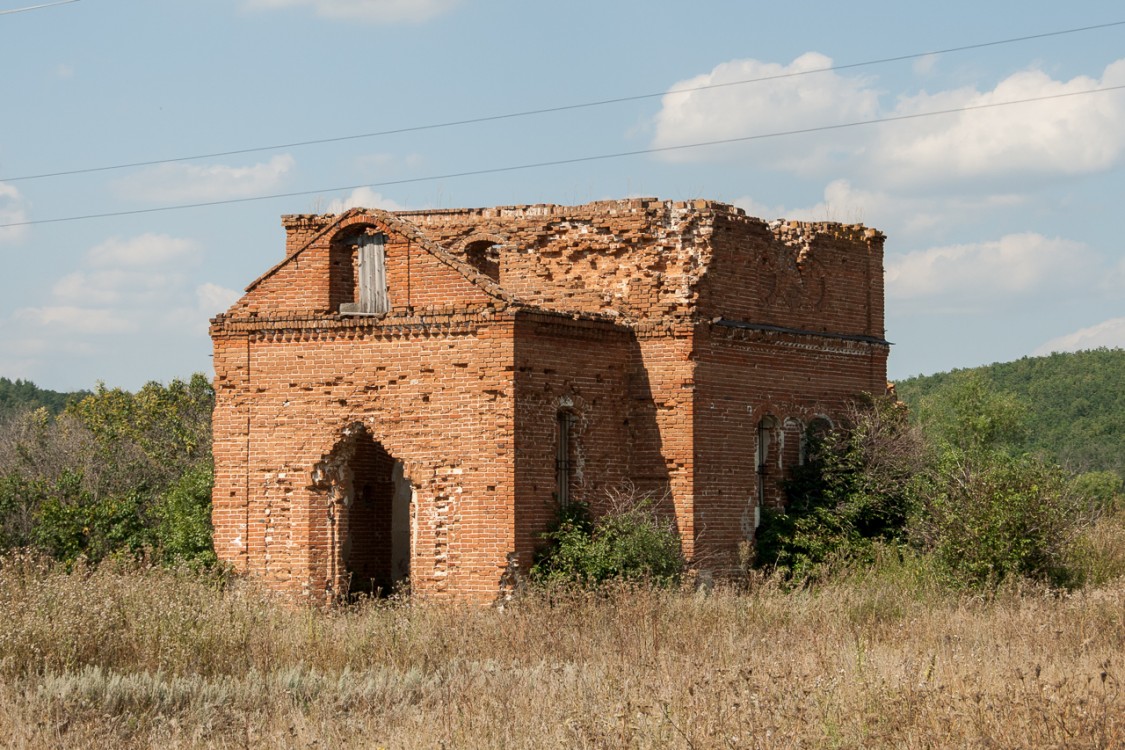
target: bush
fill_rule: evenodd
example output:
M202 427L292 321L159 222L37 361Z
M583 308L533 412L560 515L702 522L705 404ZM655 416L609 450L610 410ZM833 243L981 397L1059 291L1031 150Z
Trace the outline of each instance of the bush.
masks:
M213 472L210 448L210 417L214 395L205 377L196 374L189 382L175 380L167 386L150 382L135 394L102 386L55 417L46 408L0 419L0 551L29 546L71 565L80 556L91 562L114 556L152 556L168 564L211 562L210 493Z
M666 584L678 581L685 567L679 535L673 522L658 513L654 501L647 497L641 498L625 493L616 497L609 511L595 519L591 517L588 506L575 502L560 510L556 527L542 536L546 542L530 572L533 581L540 583L576 583L589 586L616 579L636 581L640 580Z
M912 524L912 537L922 550L934 554L938 563L956 585L972 587L992 587L1009 578L1020 576L1059 586L1070 586L1081 582L1081 573L1072 566L1074 543L1080 532L1092 522L1087 496L1075 491L1072 480L1064 471L1028 457L1015 457L999 452L970 454L949 451L923 479L922 505Z
M898 543L904 538L906 525L914 506L913 479L922 462L922 445L916 431L909 425L905 409L892 399L866 397L851 407L841 426L809 438L807 464L795 468L786 486L787 506L784 510L764 509L757 536L755 564L780 570L789 577L807 579L822 576L828 565L872 561L877 544Z

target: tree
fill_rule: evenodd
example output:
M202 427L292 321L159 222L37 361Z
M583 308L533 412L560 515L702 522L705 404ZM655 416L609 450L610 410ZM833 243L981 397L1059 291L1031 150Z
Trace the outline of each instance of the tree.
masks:
M214 395L206 378L198 373L188 381L174 380L167 386L151 382L135 393L99 385L95 392L71 404L57 418L44 409L24 413L0 424L0 547L33 546L61 560L72 561L80 555L95 561L109 555L148 552L166 560L214 561L210 546L210 490L211 486L210 419Z
M1071 567L1071 547L1079 532L1092 521L1090 495L1063 470L1022 450L1027 436L1027 408L1012 394L995 390L976 372L951 379L922 402L919 419L933 444L933 455L925 471L918 474L919 506L911 524L911 537L918 548L932 555L942 570L958 585L990 588L1011 577L1025 577L1063 586L1075 584L1081 576Z
M783 510L765 509L757 535L756 564L783 570L789 575L803 579L820 575L829 561L870 560L876 543L901 541L915 505L913 481L923 462L922 442L902 405L890 398L865 396L851 405L837 427L809 437L807 463L795 469L786 485L787 507Z

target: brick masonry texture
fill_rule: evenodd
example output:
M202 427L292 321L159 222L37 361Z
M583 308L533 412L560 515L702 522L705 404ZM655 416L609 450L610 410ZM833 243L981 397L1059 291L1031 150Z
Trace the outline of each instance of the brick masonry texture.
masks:
M804 434L817 419L830 421L856 394L884 391L888 348L883 329L883 234L863 226L759 220L721 202L634 199L573 206L544 205L400 212L356 208L339 215L287 215L285 256L211 325L216 376L214 526L218 557L293 598L322 601L362 590L388 590L408 579L413 595L488 603L505 594L531 562L541 534L556 516L560 491L599 512L622 487L653 496L678 525L685 554L697 567L721 576L736 569L739 544L753 540L758 505L783 503L779 484L803 457ZM363 283L357 244L369 234L382 234L388 312L354 313Z

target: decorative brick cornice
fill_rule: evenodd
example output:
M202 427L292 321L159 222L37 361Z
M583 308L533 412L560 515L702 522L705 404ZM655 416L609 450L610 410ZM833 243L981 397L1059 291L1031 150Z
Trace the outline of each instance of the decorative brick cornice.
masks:
M212 321L211 334L216 338L232 335L241 337L251 333L259 338L271 340L324 340L361 338L386 338L443 335L461 335L475 332L482 327L511 324L514 310L495 308L465 308L432 313L394 314L378 317L329 315L319 316L234 317L218 316Z
M708 327L720 340L756 345L778 346L848 355L866 355L875 349L887 351L892 344L884 339L860 334L844 334L803 330L771 325L721 319L709 322Z

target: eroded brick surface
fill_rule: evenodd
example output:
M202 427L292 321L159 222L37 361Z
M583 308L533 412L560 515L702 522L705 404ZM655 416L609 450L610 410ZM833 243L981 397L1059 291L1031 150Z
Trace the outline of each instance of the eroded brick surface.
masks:
M354 209L340 215L284 217L288 238L283 260L250 285L245 296L212 323L216 373L214 521L218 555L283 593L319 600L363 588L388 588L407 575L415 594L491 602L529 566L540 535L554 517L561 480L570 499L603 508L609 491L627 486L655 497L677 521L686 554L704 570L731 571L740 542L752 540L757 506L782 502L778 483L803 456L803 432L814 419L832 419L849 397L884 389L888 346L883 339L882 234L860 226L761 221L725 204L634 199L568 207L551 205L403 212ZM389 313L359 315L359 237L383 234ZM559 456L561 415L565 415L569 450Z

